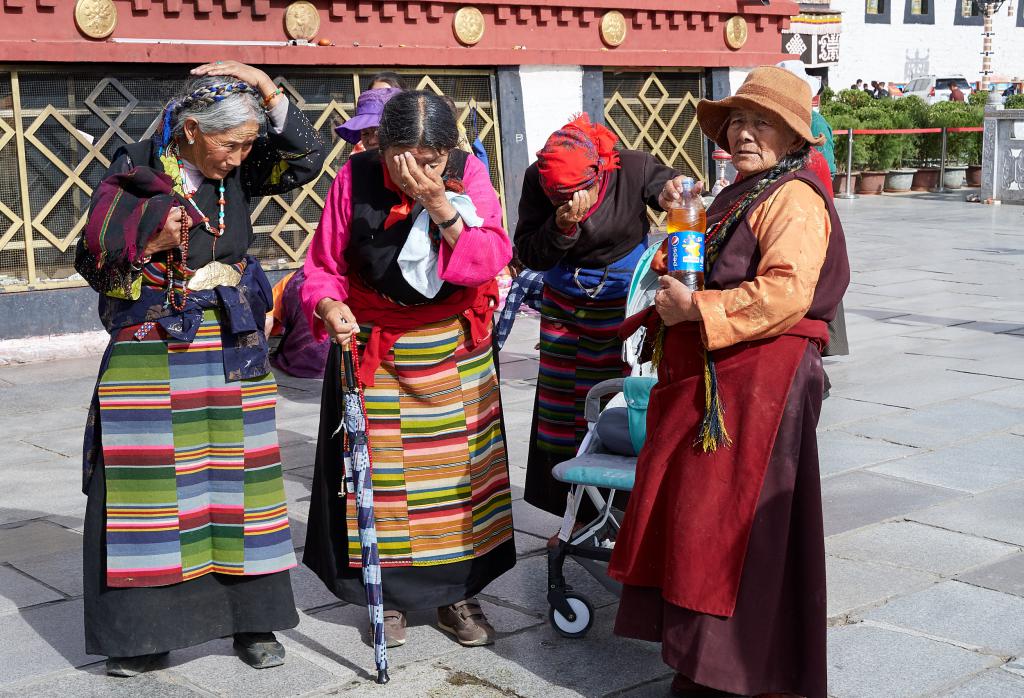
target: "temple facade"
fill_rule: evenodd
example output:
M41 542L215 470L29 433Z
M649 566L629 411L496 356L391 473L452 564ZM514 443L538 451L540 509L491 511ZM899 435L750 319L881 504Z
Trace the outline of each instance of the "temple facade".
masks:
M402 74L411 86L452 96L471 138L479 137L486 149L493 183L503 199L509 229L514 228L522 175L549 133L582 111L607 124L628 148L645 149L680 171L705 180L713 168L709 145L696 125L695 104L702 97L719 98L731 93L751 67L786 59L794 21L808 12L795 2L723 0L635 0L626 8L611 0L478 0L470 4L424 0L355 0L300 2L247 0L0 0L0 163L4 165L0 191L0 339L96 328L94 295L72 269L74 242L83 228L91 194L119 145L151 136L165 101L183 84L190 66L209 61L233 59L262 66L307 114L333 148L321 179L290 195L265 199L252 212L257 238L255 252L270 270L300 266L331 181L352 147L334 136L332 127L354 114L356 98L373 72L390 69ZM61 313L35 311L44 305L60 305Z

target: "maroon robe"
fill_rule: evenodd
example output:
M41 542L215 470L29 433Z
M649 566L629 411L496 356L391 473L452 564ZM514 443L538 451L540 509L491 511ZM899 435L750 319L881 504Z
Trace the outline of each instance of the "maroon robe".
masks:
M824 323L832 318L850 277L841 222L820 181L806 169L782 177L755 200L726 242L705 284L708 289L731 289L755 277L761 254L746 217L783 184L798 177L821 193L832 222L828 248L809 311L796 326L780 337L741 343L714 352L732 446L705 455L693 445L704 402L702 346L696 323L684 323L667 329L658 387L653 391L648 412L648 440L638 460L637 479L608 572L625 585L616 624L617 634L663 643L663 657L670 666L701 685L746 695L773 692L826 696L824 544L815 431L823 393L820 346L827 338ZM724 190L707 214L713 225L761 178L752 177Z

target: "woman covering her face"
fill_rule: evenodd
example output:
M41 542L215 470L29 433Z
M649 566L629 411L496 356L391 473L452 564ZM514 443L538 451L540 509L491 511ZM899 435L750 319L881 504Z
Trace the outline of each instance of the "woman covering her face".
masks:
M515 239L518 256L527 268L545 273L540 332L540 366L527 469L525 501L559 516L565 511L568 486L552 478L551 468L575 455L587 430L583 407L589 388L604 380L622 377L629 372L621 357L622 342L616 334L624 314L629 283L638 260L647 247L648 206L661 210L664 203L659 197L665 184L676 173L645 152L615 149L618 138L604 126L592 124L585 114L551 135L525 175ZM581 520L592 512L588 500L581 509Z
M342 435L335 432L341 420L342 345L351 345L359 361L358 378L365 388L376 517L382 570L385 639L391 648L406 642L406 611L437 608L437 625L466 647L493 643L495 633L474 595L515 564L510 489L497 379L491 345L491 321L497 297L496 275L511 259L511 244L501 224L501 207L486 170L476 158L456 148L459 138L453 113L441 98L428 92L401 92L385 105L378 130L379 150L354 155L340 171L327 198L324 213L307 256L302 300L315 335L332 337L338 345L330 354L325 375L319 440L304 560L337 596L352 603L365 602L354 494L341 495Z
M811 134L810 89L802 80L778 66L754 69L733 97L698 104L698 120L705 133L730 154L740 177L717 196L707 213L705 289L692 292L676 279L664 275L652 309L626 321L624 333L646 324L651 338L660 334L658 381L650 396L647 440L638 458L636 482L609 568L610 575L624 584L615 630L619 635L661 642L663 660L677 672L672 689L682 695L715 690L744 695L792 695L821 698L826 695L826 607L823 527L815 429L822 401L823 377L820 350L828 340L827 327L850 280L842 225L824 184L808 167L808 149L821 141ZM669 182L665 197L677 196L677 182Z
M288 572L296 563L289 530L275 422L276 385L270 370L263 320L271 304L270 284L250 250L254 240L249 208L255 198L291 191L320 175L325 150L314 128L262 70L228 60L195 68L190 86L167 106L154 139L121 147L94 196L87 225L77 250L76 267L100 294L100 315L112 339L102 361L86 432L85 613L86 651L107 657L107 672L119 676L135 676L169 651L233 635L236 650L249 665L260 668L282 664L285 652L272 633L298 624Z

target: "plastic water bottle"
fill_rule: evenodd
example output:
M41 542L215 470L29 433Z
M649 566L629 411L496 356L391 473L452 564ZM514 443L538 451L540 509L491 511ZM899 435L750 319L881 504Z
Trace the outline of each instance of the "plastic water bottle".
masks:
M694 179L685 176L682 180L682 196L680 201L668 211L667 268L669 274L683 283L692 291L702 290L704 285L704 273L706 213L702 197L694 192Z

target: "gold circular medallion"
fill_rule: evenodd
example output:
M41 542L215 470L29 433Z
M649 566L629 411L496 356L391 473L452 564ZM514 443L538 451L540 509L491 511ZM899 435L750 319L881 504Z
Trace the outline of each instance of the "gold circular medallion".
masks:
M737 15L730 18L725 25L725 40L727 45L730 49L737 50L741 48L746 42L748 36L747 21L742 17Z
M301 2L294 2L288 6L285 15L285 27L287 35L294 40L311 40L316 36L320 28L320 16L315 6L310 2L303 1Z
M460 8L455 14L453 21L453 28L455 36L461 43L472 46L478 43L484 35L486 24L482 13L477 7L468 6Z
M77 0L74 13L76 25L85 36L95 39L102 39L111 35L117 24L118 17L116 8L112 0Z
M612 10L603 15L600 25L600 32L602 40L608 45L612 47L616 47L622 44L626 37L627 31L626 20L622 13L616 10Z

